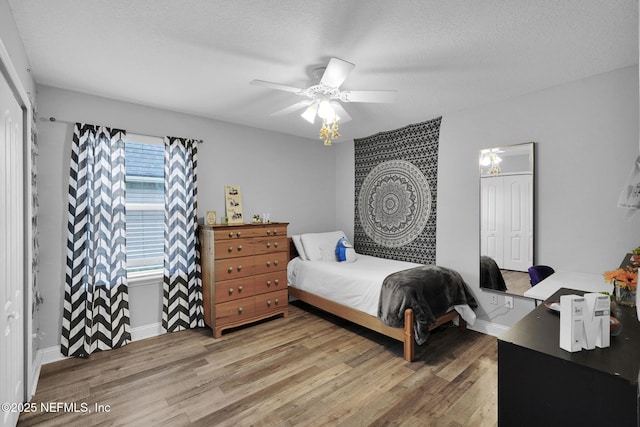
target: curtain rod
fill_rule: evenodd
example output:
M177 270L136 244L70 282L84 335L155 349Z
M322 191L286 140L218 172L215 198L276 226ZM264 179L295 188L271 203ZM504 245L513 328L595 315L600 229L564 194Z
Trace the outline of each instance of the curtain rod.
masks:
M50 116L52 117L44 118L40 118L41 121L45 121L55 123L63 123L68 124L75 125L76 122L66 121L68 120L60 120L55 118L57 117ZM133 132L133 131L130 133L154 138L159 138L164 139L164 136L160 136L156 135L146 134L138 132ZM204 142L202 139L193 138L196 139L200 144Z

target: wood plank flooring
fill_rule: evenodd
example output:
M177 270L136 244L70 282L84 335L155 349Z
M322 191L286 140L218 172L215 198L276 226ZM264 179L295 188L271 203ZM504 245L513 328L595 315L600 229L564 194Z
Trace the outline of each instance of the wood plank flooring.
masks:
M517 295L523 295L527 290L531 289L530 278L529 274L527 272L523 272L508 270L500 270L506 283L507 287L507 293Z
M411 363L403 360L401 343L317 310L301 302L291 304L289 318L279 318L230 331L215 341L210 329L189 330L138 341L116 350L95 353L88 359L71 359L44 365L33 401L38 410L21 414L18 425L75 426L289 426L497 426L497 346L495 337L453 327L444 327L432 333L428 342L416 349L417 360ZM60 408L58 412L41 411L41 404ZM70 412L75 402L77 412Z

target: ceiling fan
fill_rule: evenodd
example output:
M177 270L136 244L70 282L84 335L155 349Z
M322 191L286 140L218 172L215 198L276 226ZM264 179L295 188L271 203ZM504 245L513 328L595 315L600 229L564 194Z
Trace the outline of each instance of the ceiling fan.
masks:
M395 102L398 92L394 90L374 90L358 91L340 90L340 85L344 82L356 65L338 58L331 58L327 66L314 69L311 74L313 78L302 88L285 85L261 80L251 80L251 84L292 93L308 98L271 114L273 116L288 114L305 108L301 115L307 121L314 123L316 116L322 118L323 124L319 137L325 139L325 145L331 145L331 139L336 139L339 135L337 121L346 122L350 121L351 117L339 102L357 102L390 103Z

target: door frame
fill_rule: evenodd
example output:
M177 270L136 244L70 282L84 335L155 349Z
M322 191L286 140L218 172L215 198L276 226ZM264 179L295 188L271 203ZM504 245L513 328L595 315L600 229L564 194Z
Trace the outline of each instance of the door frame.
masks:
M33 280L32 259L33 261L32 201L33 193L31 184L32 166L32 158L31 145L33 112L31 100L28 95L11 60L9 52L0 38L0 76L6 80L22 110L23 116L23 139L22 143L23 155L23 173L24 195L23 199L24 225L23 229L24 249L23 274L24 272L23 309L23 325L24 371L23 375L24 387L24 402L29 401L35 392L41 365L41 353L34 362L33 351L33 326L32 322Z

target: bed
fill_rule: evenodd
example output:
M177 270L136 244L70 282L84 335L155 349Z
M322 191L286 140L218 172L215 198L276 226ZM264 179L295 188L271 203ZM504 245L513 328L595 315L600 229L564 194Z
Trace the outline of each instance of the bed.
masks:
M351 248L351 258L343 262L336 262L334 250L340 232L312 233L291 237L291 255L287 271L290 296L345 319L400 341L404 343L404 359L411 362L415 356L415 345L423 343L431 330L460 317L459 325L464 328L466 323L473 324L476 316L471 307L476 307L476 302L457 272L441 267L424 265L357 254ZM427 293L427 299L437 294L448 293L447 299L456 303L444 307L442 300L437 304L425 303L424 298L416 298L415 283L407 283L413 281L424 281L425 274L429 279L430 287ZM303 239L312 234L314 239Z

